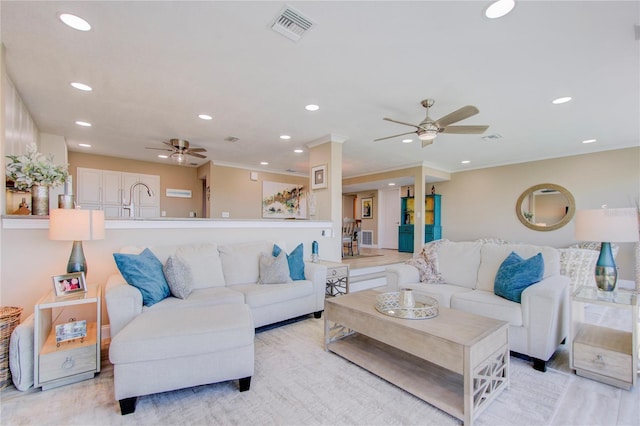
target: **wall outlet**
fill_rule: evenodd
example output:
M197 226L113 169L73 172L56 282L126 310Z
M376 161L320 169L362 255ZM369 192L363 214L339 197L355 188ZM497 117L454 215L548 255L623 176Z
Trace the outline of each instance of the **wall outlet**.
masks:
M161 211L161 217L166 217L166 211Z
M332 233L332 229L323 229L322 232L322 236L325 237L332 237L333 231Z
M193 218L196 217L196 212L192 211L189 212L189 217Z
M230 216L229 212L222 212L222 218L229 218Z

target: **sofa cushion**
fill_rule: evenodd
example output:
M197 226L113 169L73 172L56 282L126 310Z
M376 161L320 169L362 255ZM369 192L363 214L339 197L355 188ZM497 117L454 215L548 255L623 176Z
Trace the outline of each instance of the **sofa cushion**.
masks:
M244 293L246 302L249 306L253 308L280 303L308 296L314 294L314 287L312 282L307 280L299 280L289 283L268 285L252 284L238 285L233 287L233 289Z
M517 303L521 303L521 294L527 287L541 280L544 269L542 254L540 253L527 259L524 259L514 252L511 253L500 266L496 275L494 287L494 293L499 296Z
M526 244L495 244L487 243L482 246L480 266L478 272L478 282L476 288L482 290L493 293L495 280L497 272L500 266L510 253L514 252L525 259L535 255L540 252L543 258L544 266L543 279L553 275L558 275L560 272L560 255L558 249L545 246L538 246Z
M222 304L241 304L245 303L244 295L240 292L224 287L211 287L202 289L194 289L187 298L181 299L174 297L169 297L156 304L149 308L144 307L142 311L152 310L156 310L168 308L172 309L177 308L186 308L206 306L214 306Z
M259 260L262 252L272 252L273 242L260 241L258 242L251 242L223 245L219 246L220 257L222 264L226 285L257 283L259 276Z
M255 333L251 313L245 304L225 304L212 309L205 307L171 310L149 310L133 320L116 335L111 342L109 352L109 360L115 364L140 362L185 357L222 351L244 346L253 345ZM167 372L158 371L159 375Z
M201 288L225 286L225 277L223 273L223 269L217 245L213 243L205 243L201 244L192 244L177 246L174 253L179 256L190 267L193 279L192 287L195 289Z
M290 276L292 280L305 280L304 269L303 249L303 245L301 242L291 253L287 254L287 259L289 267ZM278 256L282 250L277 244L274 244L272 252L274 256Z
M451 308L492 318L508 322L511 326L522 326L522 311L521 304L510 301L496 295L492 292L488 292L476 289L475 291L462 292L453 294L451 300Z
M438 249L438 263L439 271L443 279L447 283L473 289L476 286L478 271L480 263L482 243L477 241L467 242L460 242L444 241Z
M191 269L179 256L173 255L168 258L163 268L163 271L172 295L178 298L183 299L189 296L193 289L193 279Z
M262 253L260 258L259 269L259 283L264 284L276 284L285 283L291 281L288 262L285 251L282 251L278 256L274 256L270 253Z
M125 279L129 284L139 289L143 298L143 305L150 306L162 300L170 295L170 290L165 278L162 264L154 254L147 248L138 255L132 254L114 253L113 255L118 268Z

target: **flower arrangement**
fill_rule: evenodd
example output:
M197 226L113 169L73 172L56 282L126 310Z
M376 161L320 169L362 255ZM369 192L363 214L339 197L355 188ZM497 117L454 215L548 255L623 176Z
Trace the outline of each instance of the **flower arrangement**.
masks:
M47 156L38 152L36 144L32 143L27 148L27 153L23 155L7 155L6 157L12 161L6 164L6 176L13 181L17 189L22 190L29 189L35 185L39 185L49 187L55 187L64 183L68 176L67 164L63 166L54 164L52 155Z

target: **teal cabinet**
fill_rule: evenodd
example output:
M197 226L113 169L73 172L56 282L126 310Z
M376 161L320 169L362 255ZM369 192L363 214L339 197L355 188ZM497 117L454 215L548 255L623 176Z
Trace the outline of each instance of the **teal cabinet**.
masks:
M398 251L403 252L413 252L414 248L414 238L415 202L414 197L402 197L401 202L401 214L399 230ZM424 243L442 238L441 213L441 194L434 194L425 196L425 211L424 216L425 218Z

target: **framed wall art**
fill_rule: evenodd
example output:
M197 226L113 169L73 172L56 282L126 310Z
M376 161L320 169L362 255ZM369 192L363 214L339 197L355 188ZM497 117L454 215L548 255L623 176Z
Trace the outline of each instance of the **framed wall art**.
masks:
M373 199L371 198L363 198L361 202L362 208L361 213L361 217L364 219L371 219L373 216Z
M311 189L322 189L328 187L327 178L327 164L312 167L312 182Z
M307 219L307 191L303 185L263 181L262 210L262 218Z
M55 294L57 296L63 296L76 293L85 292L87 291L84 272L79 272L75 273L71 273L62 275L54 276L52 278Z

